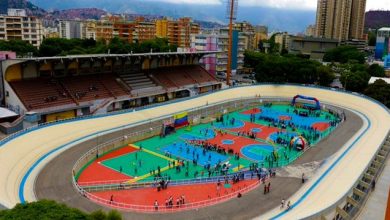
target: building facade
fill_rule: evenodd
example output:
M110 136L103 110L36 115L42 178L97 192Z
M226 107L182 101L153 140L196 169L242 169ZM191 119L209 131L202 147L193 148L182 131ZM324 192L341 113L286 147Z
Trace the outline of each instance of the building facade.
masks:
M261 42L268 39L268 28L269 27L265 26L258 25L254 27L255 33L255 37L254 35L255 41L255 48L253 49L260 49L261 46L262 48Z
M275 34L275 43L279 45L279 51L280 53L283 49L288 50L289 48L290 39L290 35L286 32L281 32L283 33L279 33Z
M379 29L377 33L376 49L375 52L375 58L380 60L385 59L386 56L390 55L390 27L385 27L380 29Z
M327 50L329 50L337 47L339 42L338 41L333 39L319 38L307 37L291 36L289 40L289 46L288 50L290 54L297 54L306 56L311 59L320 60L322 60Z
M346 41L354 39L358 39L359 40L363 38L364 20L366 4L366 0L318 0L317 6L316 25L315 37L335 39L339 41Z
M24 10L16 9L9 9L7 15L0 15L0 40L22 40L27 42L37 47L39 47L43 39L43 31L42 22L37 18L33 16L26 16L26 12Z
M316 29L315 25L310 25L306 28L305 32L305 36L310 37L314 37L316 34Z
M191 44L191 35L200 33L200 28L199 24L193 22L191 18L185 17L184 18L180 18L177 20L169 20L167 24L167 37L170 44L173 44L179 46L177 47L186 48L190 48Z
M200 61L205 65L206 69L213 73L216 72L227 72L228 51L229 35L229 31L226 27L219 30L205 34L198 34L192 36L192 40L191 47L196 49L198 51L204 51L215 50L219 52L210 59L202 60ZM244 54L246 49L247 42L247 38L243 34L243 33L237 30L233 30L232 53L232 61L231 66L232 70L232 74L243 71L244 58ZM210 67L206 67L208 63Z
M215 34L198 34L196 35L192 35L191 38L191 49L195 49L197 51L218 51L218 36ZM210 54L212 55L207 55L205 56L199 61L209 73L210 73L214 75L216 74L217 54Z
M60 20L58 25L59 33L60 38L71 39L81 39L82 35L82 21L78 20Z

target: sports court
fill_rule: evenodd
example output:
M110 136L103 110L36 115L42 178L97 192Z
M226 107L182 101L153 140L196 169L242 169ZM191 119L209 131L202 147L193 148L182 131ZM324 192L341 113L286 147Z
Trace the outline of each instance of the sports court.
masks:
M150 183L149 187L116 191L111 190L95 192L94 195L107 200L115 197L115 202L134 205L149 206L156 200L162 204L169 197L179 197L184 194L188 202L198 202L212 198L222 191L227 194L232 193L237 189L251 184L254 180L243 179L237 183L231 184L232 179L246 172L253 171L254 167L265 168L270 168L288 165L304 152L304 147L312 147L323 138L330 134L339 121L336 115L326 111L316 110L289 105L275 105L271 103L259 107L242 110L226 114L222 114L210 123L195 125L188 124L166 135L157 136L131 144L113 151L89 163L78 176L80 182L102 181L102 177L94 177L93 173L117 173L115 177L106 174L107 179L126 180L120 183ZM157 189L159 180L167 185L167 189ZM186 124L186 115L182 114L179 119L180 124ZM208 178L213 178L210 183L195 182ZM221 184L227 174L235 176L229 177L225 184ZM168 186L172 180L174 185ZM183 185L182 181L188 181Z

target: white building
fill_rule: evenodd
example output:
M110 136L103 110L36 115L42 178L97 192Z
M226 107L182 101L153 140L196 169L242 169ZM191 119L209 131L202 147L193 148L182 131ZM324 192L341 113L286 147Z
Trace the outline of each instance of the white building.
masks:
M31 16L26 16L25 10L21 9L9 9L7 15L0 15L0 40L22 40L28 42L34 46L39 47L42 42L43 38L43 31L42 22L38 18Z
M60 20L58 27L59 36L60 38L73 39L96 39L96 23L91 21L71 20Z

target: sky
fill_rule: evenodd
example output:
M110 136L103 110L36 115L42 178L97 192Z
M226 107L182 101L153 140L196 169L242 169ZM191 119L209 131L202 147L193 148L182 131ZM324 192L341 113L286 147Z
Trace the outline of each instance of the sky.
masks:
M317 0L238 0L240 6L259 6L276 8L285 9L291 9L312 10L316 10ZM171 3L178 4L192 4L217 5L224 4L227 0L145 0L148 1L154 1ZM373 9L381 9L390 10L390 0L368 0L366 7L367 11Z

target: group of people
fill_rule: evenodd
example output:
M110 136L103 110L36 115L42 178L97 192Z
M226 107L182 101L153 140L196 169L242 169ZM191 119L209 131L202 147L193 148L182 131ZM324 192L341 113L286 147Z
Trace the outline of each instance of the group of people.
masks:
M237 134L237 136L241 136L248 137L252 139L256 139L257 138L257 134L256 132L246 131L238 131Z
M176 205L175 207L174 200L173 196L171 196L167 199L165 201L165 207L168 208L174 208L174 207L178 208L183 206L184 204L185 206L185 197L186 196L182 195L178 197L177 197L176 201ZM158 206L158 203L157 204Z
M162 190L166 190L168 187L169 182L170 184L170 176L168 179L162 178L161 177L157 183L156 182L157 187L157 191L160 192Z

